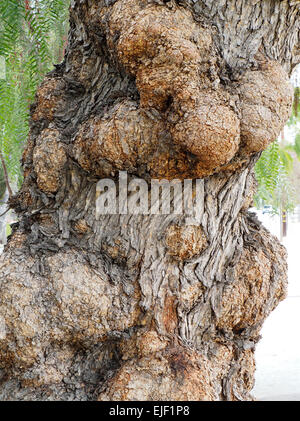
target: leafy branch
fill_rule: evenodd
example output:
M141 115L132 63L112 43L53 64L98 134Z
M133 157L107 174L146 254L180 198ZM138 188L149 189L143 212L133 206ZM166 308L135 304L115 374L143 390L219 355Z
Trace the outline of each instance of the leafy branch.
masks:
M7 169L6 164L2 153L0 150L0 158L4 173L5 182L6 186L7 189L9 194L9 198L11 198L13 194L12 191L9 181L9 178Z
M45 74L53 69L53 65L61 59L68 29L68 12L69 0L0 0L0 139L1 163L6 165L3 173L7 173L11 186L21 185L22 177L20 162L21 155L29 132L29 108L34 99L35 93Z

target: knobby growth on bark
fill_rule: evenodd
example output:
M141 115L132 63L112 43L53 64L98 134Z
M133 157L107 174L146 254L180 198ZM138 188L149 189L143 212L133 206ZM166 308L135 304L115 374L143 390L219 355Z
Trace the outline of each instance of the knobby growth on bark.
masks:
M253 167L260 154L280 133L292 108L292 90L287 79L299 59L299 34L300 10L297 1L196 0L74 0L71 5L71 28L64 62L48 75L38 90L31 112L31 131L23 157L24 182L20 192L9 201L21 219L14 229L0 263L0 399L109 400L249 400L254 379L254 352L264 320L286 294L286 257L284 249L248 211L255 191ZM201 179L197 191L199 207L193 226L187 223L189 215L103 215L96 219L97 181L107 177L118 180L118 171L127 171L129 179L139 177L150 183L151 179Z

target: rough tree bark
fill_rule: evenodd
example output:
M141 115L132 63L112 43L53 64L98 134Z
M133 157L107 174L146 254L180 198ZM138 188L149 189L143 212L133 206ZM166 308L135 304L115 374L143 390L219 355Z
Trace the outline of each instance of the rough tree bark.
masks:
M297 1L215 0L73 0L71 6L71 28L64 62L48 75L39 89L31 113L31 131L23 157L24 184L11 203L21 220L15 226L0 262L0 400L251 400L255 366L254 352L264 320L286 294L286 257L284 249L248 211L255 189L253 169L261 151L279 134L289 115L292 103L292 90L287 79L300 59L299 40L300 9ZM197 223L186 225L187 215L106 215L96 219L96 183L104 177L118 178L118 170L127 170L130 177L165 179L201 179L197 193L200 205Z

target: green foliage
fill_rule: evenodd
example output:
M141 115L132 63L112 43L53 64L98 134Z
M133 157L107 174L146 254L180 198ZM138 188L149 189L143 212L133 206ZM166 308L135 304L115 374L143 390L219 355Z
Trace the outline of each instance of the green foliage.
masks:
M61 0L0 0L0 150L4 156L10 179L15 185L21 181L20 159L23 148L28 135L29 127L29 108L34 99L36 89L46 73L53 69L53 64L62 61L67 37L68 23L68 11L69 1Z
M67 38L68 22L68 9L70 0L0 0L0 150L5 160L11 182L15 185L20 184L22 178L20 166L20 157L28 135L29 127L29 108L34 99L36 89L46 73L52 69L54 64L62 61ZM293 164L291 149L295 152L300 160L300 133L295 137L295 144L282 148L276 140L263 154L256 167L256 171L259 187L256 202L257 206L272 205L275 212L283 205L286 210L292 209L294 202L294 190L289 177ZM296 88L293 114L288 123L291 126L295 126L300 119L300 88ZM5 193L5 184L2 166L0 164L0 198Z
M255 170L258 183L258 190L255 199L255 204L257 208L261 208L265 205L271 205L274 213L279 213L280 209L288 212L292 212L297 204L295 188L291 180L290 175L293 169L293 165L294 159L290 152L292 150L296 152L297 156L300 151L300 146L299 142L300 138L298 138L298 142L293 145L282 147L277 140L270 145L268 149L263 152L260 159L256 165Z
M300 87L296 87L294 91L294 98L293 109L292 114L287 124L289 125L287 126L295 126L300 120Z
M294 184L291 177L295 156L300 160L300 133L296 133L293 144L281 145L277 139L266 151L263 152L261 157L256 166L256 176L258 183L258 191L255 200L256 207L260 208L266 205L272 206L273 212L278 213L281 209L288 212L292 212L298 203ZM291 128L297 129L297 124L300 120L300 88L296 86L294 94L294 101L292 114L287 124Z
M299 160L300 160L300 133L298 133L295 138L295 143L294 148L293 148L296 153Z

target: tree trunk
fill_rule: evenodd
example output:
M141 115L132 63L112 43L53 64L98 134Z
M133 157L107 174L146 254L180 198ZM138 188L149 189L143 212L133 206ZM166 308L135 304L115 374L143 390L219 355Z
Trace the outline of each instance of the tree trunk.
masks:
M48 75L39 89L31 113L31 133L23 156L24 184L10 202L21 220L15 226L0 262L0 400L251 400L255 366L254 352L264 320L286 294L286 251L248 210L255 191L253 168L260 154L281 132L292 106L292 91L287 78L299 60L299 6L294 1L198 0L167 1L127 0L74 0L71 5L71 28L64 62ZM193 219L188 212L180 214L131 214L124 211L110 215L98 214L99 180L109 178L117 182L127 172L129 181L138 178L148 183L150 196L151 179L199 180L192 191L197 213Z
M7 189L4 188L4 194L1 196L0 201L2 202L0 205L0 253L2 253L5 243L6 245L7 239L6 227L7 223L7 218L8 214L4 212L8 209L6 203L8 199L8 193Z

